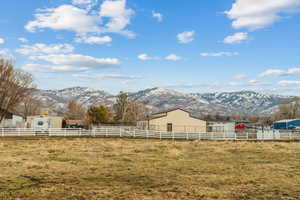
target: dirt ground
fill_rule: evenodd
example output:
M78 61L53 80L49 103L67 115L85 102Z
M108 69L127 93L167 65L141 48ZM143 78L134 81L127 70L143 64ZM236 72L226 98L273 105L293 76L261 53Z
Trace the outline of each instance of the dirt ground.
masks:
M185 200L208 199L269 199L273 200L282 199L300 199L300 143L292 142L249 142L173 141L116 139L81 138L0 138L0 199L7 200L123 200L165 200L170 199Z

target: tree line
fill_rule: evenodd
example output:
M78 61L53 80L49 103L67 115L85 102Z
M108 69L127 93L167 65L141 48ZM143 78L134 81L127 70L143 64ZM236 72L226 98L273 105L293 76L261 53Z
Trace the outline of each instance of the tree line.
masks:
M117 95L116 102L113 106L109 107L106 105L92 105L85 110L82 106L75 101L70 101L67 106L68 111L65 113L64 118L67 120L79 120L83 121L85 126L109 124L135 125L137 121L141 120L141 119L145 118L147 112L145 105L137 102L130 99L127 93L121 92Z

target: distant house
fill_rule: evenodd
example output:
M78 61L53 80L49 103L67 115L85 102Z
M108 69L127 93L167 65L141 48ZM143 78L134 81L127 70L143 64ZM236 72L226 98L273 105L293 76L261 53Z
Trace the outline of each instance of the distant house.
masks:
M178 108L174 109L163 111L156 113L153 114L145 120L137 122L137 126L143 129L156 130L171 132L184 132L195 133L206 132L206 121L200 119L191 115L189 112L182 109Z
M236 122L234 121L215 120L207 120L207 131L210 132L235 132L235 130Z
M15 113L9 111L3 110L1 110L1 112L5 112L5 116L3 120L1 121L0 126L2 128L23 128L25 123L23 117Z
M273 128L277 130L283 130L292 129L296 129L300 128L300 119L287 119L283 120L277 121L273 123Z
M84 120L65 120L66 129L67 128L83 128L85 125Z
M49 125L47 125L47 128L62 128L63 123L63 117L55 116L42 115L38 115L36 116L28 116L27 119L26 124L27 128L36 128L35 126L39 125L43 123L44 124L46 120Z

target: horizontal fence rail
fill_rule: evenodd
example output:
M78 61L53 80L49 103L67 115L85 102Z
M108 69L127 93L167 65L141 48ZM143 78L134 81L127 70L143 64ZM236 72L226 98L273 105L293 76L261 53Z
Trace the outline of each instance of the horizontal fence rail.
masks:
M171 132L152 130L143 130L135 128L117 127L102 127L88 130L84 129L55 129L53 128L45 130L38 130L26 128L0 128L0 137L32 137L37 136L60 137L98 137L121 138L132 138L149 139L153 139L194 140L237 140L254 141L277 140L300 140L300 132L286 131L277 131L273 130L263 131L257 131L256 133L250 132L237 133L233 132L210 132L202 133L176 132Z

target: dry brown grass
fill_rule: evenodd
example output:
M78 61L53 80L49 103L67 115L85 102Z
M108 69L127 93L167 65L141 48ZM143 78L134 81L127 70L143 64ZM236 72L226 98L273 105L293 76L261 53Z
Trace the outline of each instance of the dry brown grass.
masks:
M300 199L300 143L277 143L267 142L263 143L239 142L181 142L150 140L102 139L85 138L71 139L60 138L27 139L1 138L0 143L0 200L83 200L87 199L96 200L106 200L110 199L119 200L126 199L139 200L186 199L191 200L200 199Z

